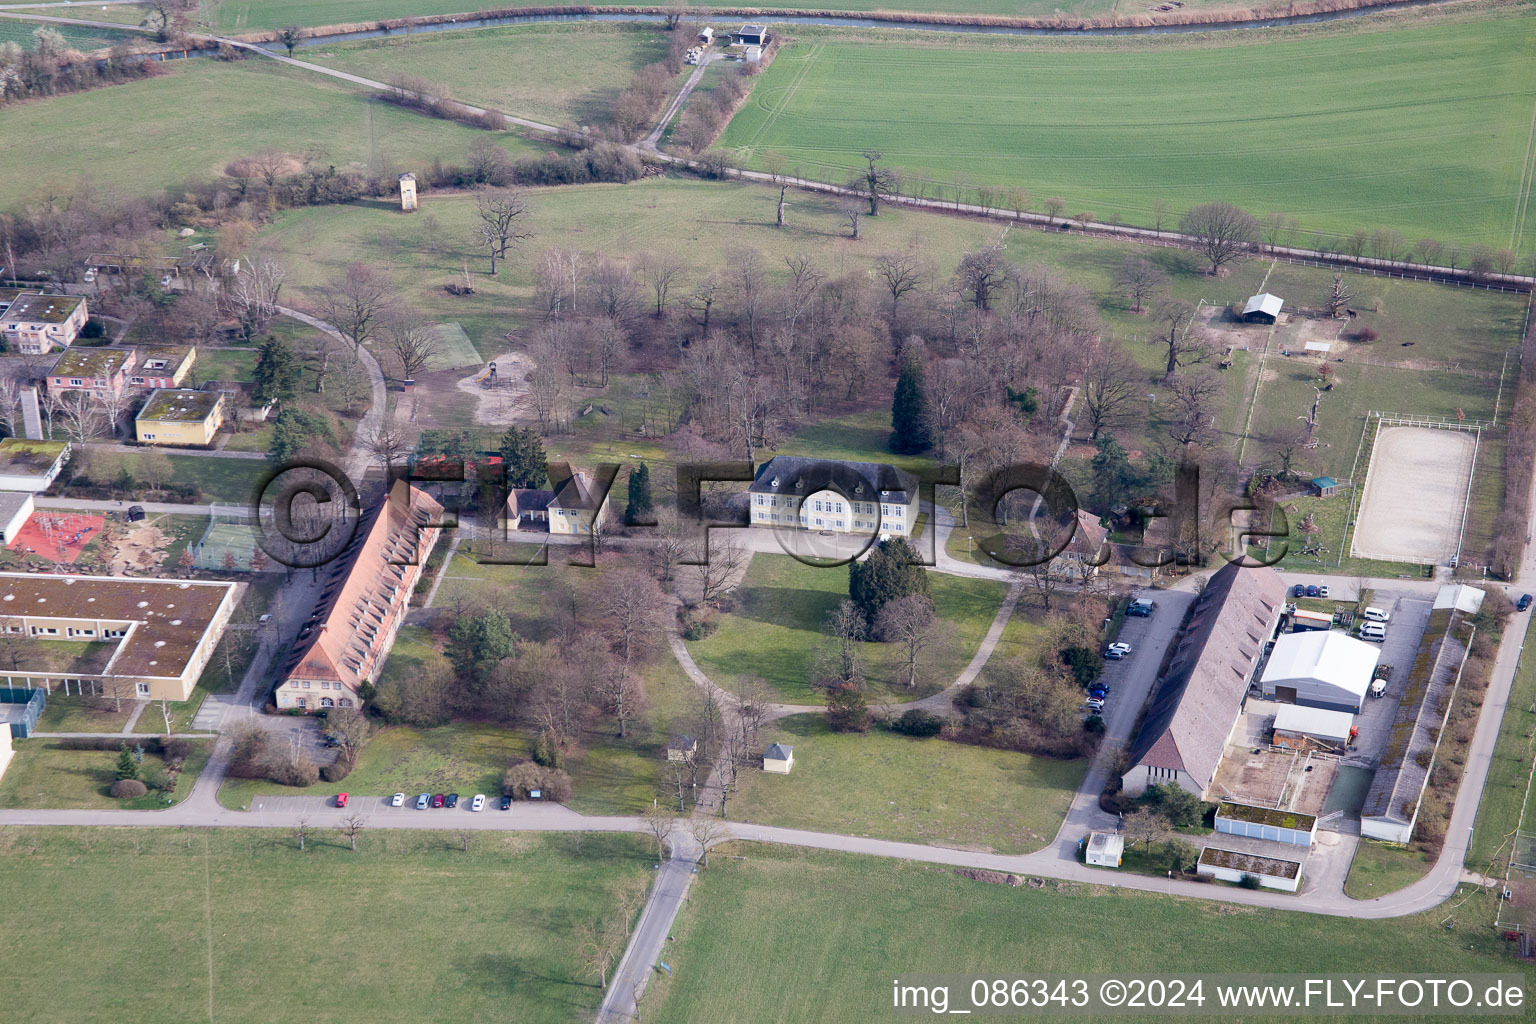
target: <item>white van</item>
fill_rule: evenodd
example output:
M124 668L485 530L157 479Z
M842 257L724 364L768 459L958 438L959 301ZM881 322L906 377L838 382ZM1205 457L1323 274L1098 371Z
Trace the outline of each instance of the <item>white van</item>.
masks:
M1390 616L1388 612L1380 608L1372 606L1365 609L1363 613L1363 617L1368 620L1375 623L1385 623L1390 620Z
M1380 622L1368 622L1361 627L1359 636L1362 640L1380 642L1384 640L1386 635L1386 629Z

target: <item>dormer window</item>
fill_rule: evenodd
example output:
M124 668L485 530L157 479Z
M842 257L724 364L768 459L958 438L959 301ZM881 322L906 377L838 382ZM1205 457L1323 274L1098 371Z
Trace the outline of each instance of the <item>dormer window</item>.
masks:
M778 487L780 482L778 477L773 477L770 482L770 486L774 488Z

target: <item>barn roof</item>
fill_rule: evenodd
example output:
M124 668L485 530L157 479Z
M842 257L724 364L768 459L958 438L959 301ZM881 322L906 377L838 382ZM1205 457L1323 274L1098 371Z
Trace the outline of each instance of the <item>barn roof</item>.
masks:
M1257 294L1249 298L1243 312L1244 317L1257 311L1271 316L1278 316L1283 308L1283 301L1281 297L1266 292Z
M1131 763L1186 772L1205 790L1213 778L1233 722L1270 630L1284 601L1286 589L1278 573L1271 567L1243 568L1231 562L1211 576L1193 608L1172 653L1167 672L1154 693L1131 753Z

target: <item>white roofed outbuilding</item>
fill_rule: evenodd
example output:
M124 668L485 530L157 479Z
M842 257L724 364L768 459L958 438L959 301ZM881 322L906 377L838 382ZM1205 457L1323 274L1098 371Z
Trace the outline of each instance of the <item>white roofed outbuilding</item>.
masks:
M1283 308L1283 301L1281 297L1266 292L1257 294L1249 298L1240 317L1243 321L1265 323L1275 323Z
M1344 747L1348 744L1353 726L1353 716L1348 712L1298 705L1282 704L1277 707L1274 723L1275 741L1277 745L1296 746L1300 740L1309 739L1330 746Z
M1357 714L1362 708L1380 656L1380 650L1374 645L1350 637L1339 631L1313 631L1281 635L1276 641L1261 676L1261 690L1265 698L1311 707Z

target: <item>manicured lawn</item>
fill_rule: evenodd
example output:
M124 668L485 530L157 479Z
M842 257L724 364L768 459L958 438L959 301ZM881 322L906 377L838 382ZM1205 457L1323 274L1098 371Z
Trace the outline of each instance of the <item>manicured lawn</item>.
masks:
M1406 887L1424 876L1434 864L1421 852L1390 844L1363 839L1358 847L1345 883L1345 893L1355 899L1366 900L1382 896Z
M0 169L0 192L10 205L69 190L85 175L105 186L102 169L111 168L110 191L124 197L151 193L183 181L217 179L229 161L274 145L294 154L314 152L339 169L364 168L370 158L370 125L376 153L386 148L390 159L419 169L437 155L449 162L460 161L476 131L456 124L428 118L382 103L370 103L366 91L260 58L231 63L203 59L172 62L160 77L0 109L0 132L11 137L48 136L54 140L47 168L25 167L13 160ZM493 136L519 156L534 148L515 135ZM198 111L198 130L186 131L188 111Z
M251 381L258 356L257 348L253 345L247 348L233 349L200 349L192 371L199 380L238 381Z
M47 696L45 707L36 728L37 732L117 732L122 729L136 706L136 701L124 700L120 710L114 709L112 701L101 698L86 698L62 695L61 689ZM98 706L93 708L88 701L94 701Z
M1086 760L1062 761L933 739L915 739L879 729L863 734L833 734L821 715L796 715L774 723L762 732L760 746L779 741L794 747L794 768L788 776L765 773L752 767L743 773L739 792L728 807L732 819L803 829L1013 853L1035 850L1053 839L1087 767Z
M145 1018L229 1022L496 1020L556 1024L591 1018L602 992L580 965L578 925L613 920L618 892L647 886L649 861L637 836L480 833L466 855L448 833L363 832L354 853L340 836L324 829L312 835L303 852L280 830L7 829L0 843L7 862L26 875L31 896L0 908L0 934L6 935L7 963L18 973L6 994L9 1018L79 1024L123 1017L128 1006L151 1007ZM297 949L315 951L326 967L307 982L282 983ZM59 950L73 945L97 951L63 973L53 969ZM129 920L133 939L122 938Z
M1067 43L869 33L861 42L816 30L794 32L802 40L782 50L719 141L758 162L773 152L792 170L828 181L844 181L870 147L906 173L910 187L928 180L948 199L956 181L1030 189L1037 211L1048 196L1064 197L1067 215L1093 210L1099 219L1153 226L1152 202L1163 199L1177 215L1189 205L1220 198L1262 214L1279 210L1297 217L1303 240L1320 231L1346 237L1356 229L1395 228L1407 237L1515 248L1532 107L1536 97L1536 23L1522 6L1459 16L1361 21L1309 30ZM1536 224L1526 218L1524 244L1536 237Z
M422 33L307 48L302 55L305 60L382 81L395 73L417 74L446 90L455 99L550 123L581 125L608 122L611 106L638 68L664 58L669 41L663 26L579 23L524 25L449 32Z
M1174 954L1180 970L1194 972L1348 972L1389 974L1498 972L1513 969L1500 943L1483 928L1485 906L1466 905L1452 914L1456 928L1446 927L1447 906L1412 917L1375 921L1257 909L1111 888L1046 880L1043 889L968 881L942 866L737 843L738 860L716 855L695 882L666 951L672 975L655 974L642 1007L646 1021L667 1024L702 1021L756 1024L784 1021L872 1021L890 1018L891 979L904 973L1028 976L1167 972Z
M1522 824L1521 815L1533 759L1536 755L1536 717L1531 710L1536 704L1536 658L1521 659L1520 670L1514 680L1499 731L1475 822L1472 843L1465 863L1470 870L1502 877L1511 852L1508 837L1518 828L1531 830L1536 819L1536 809L1527 811L1527 819ZM1527 633L1526 644L1530 643L1535 634Z
M827 615L848 592L848 567L815 568L786 555L755 555L743 584L732 593L736 610L722 617L718 631L708 639L688 644L695 661L719 684L730 688L742 676L755 675L763 678L784 702L820 704L824 697L811 686L811 676ZM929 588L948 640L945 649L919 670L918 686L908 691L895 645L864 643L860 647L872 700L911 700L947 687L970 660L992 622L1007 590L1002 583L929 573Z
M211 751L209 742L197 742L184 764L173 793L168 795L153 789L141 798L118 800L110 795L109 788L116 779L115 769L119 751L66 750L58 742L41 736L15 742L16 753L0 782L0 808L160 809L184 799L191 790ZM160 760L159 754L146 752L143 763L145 770Z
M226 807L246 808L253 797L264 795L313 795L333 793L339 789L367 797L387 796L401 790L413 797L422 792L456 792L468 796L476 793L499 794L503 773L513 757L527 757L530 748L518 732L485 725L463 723L423 730L406 727L389 727L368 739L356 767L343 784L322 782L307 788L287 787L261 780L226 780L218 797Z

